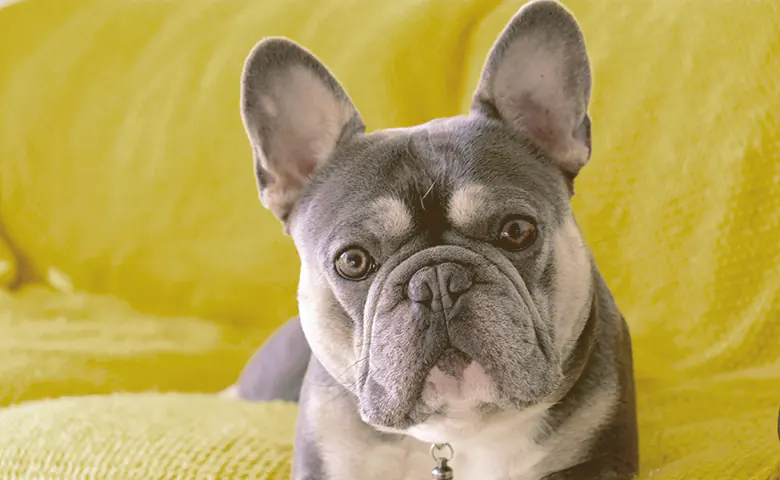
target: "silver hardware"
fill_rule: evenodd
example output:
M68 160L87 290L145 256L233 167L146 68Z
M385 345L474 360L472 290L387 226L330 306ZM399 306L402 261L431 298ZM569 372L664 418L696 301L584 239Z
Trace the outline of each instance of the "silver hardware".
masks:
M432 480L453 480L453 469L447 464L454 457L454 451L451 445L447 443L441 444L432 444L430 451L432 458L436 461L436 465L432 471Z

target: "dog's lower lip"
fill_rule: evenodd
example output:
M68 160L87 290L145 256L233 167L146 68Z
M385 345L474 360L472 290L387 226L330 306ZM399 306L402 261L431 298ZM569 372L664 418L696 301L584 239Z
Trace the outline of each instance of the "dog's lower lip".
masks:
M443 352L436 362L436 366L446 374L453 377L459 377L472 361L472 358L460 350L455 348L449 348Z

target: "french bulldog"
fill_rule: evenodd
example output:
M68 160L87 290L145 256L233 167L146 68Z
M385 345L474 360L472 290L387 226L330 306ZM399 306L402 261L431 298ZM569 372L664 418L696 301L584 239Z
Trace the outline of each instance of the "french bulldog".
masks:
M299 315L276 333L249 362L231 392L246 401L284 400L300 402L291 475L295 480L420 480L431 476L430 445L448 443L455 452L450 464L459 480L629 479L638 471L638 446L631 344L628 328L591 256L572 214L571 201L575 178L591 157L591 125L587 112L591 89L591 73L582 32L569 10L552 0L536 0L523 6L511 20L489 52L468 115L439 119L419 126L367 132L360 115L334 76L307 50L284 38L265 38L252 50L245 64L241 87L241 114L252 148L260 200L281 222L300 253Z

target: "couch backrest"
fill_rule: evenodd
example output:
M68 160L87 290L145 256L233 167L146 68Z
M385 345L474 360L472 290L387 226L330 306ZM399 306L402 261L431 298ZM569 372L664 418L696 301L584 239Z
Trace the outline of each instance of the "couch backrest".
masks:
M522 1L358 0L169 0L162 2L99 0L28 0L0 12L0 222L9 242L40 279L58 271L78 289L115 294L146 311L219 317L239 321L279 322L293 312L298 266L295 253L276 222L257 202L249 148L238 114L238 81L244 58L255 42L266 35L286 35L310 48L332 69L354 99L370 129L408 125L465 111L488 47ZM779 361L777 355L760 353L748 360L734 352L780 333L777 287L780 283L780 14L776 0L743 2L573 0L565 2L581 20L592 59L595 83L592 106L594 157L578 181L575 204L584 233L634 332L650 348L639 347L640 368L735 366Z

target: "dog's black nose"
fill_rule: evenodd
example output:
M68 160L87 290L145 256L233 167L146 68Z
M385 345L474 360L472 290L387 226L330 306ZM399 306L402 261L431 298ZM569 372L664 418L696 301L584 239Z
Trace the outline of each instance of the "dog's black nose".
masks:
M472 285L471 275L467 269L456 263L448 262L432 266L423 267L412 276L408 284L408 295L411 300L430 307L435 310L442 309L446 311L452 308L458 297L469 289Z

